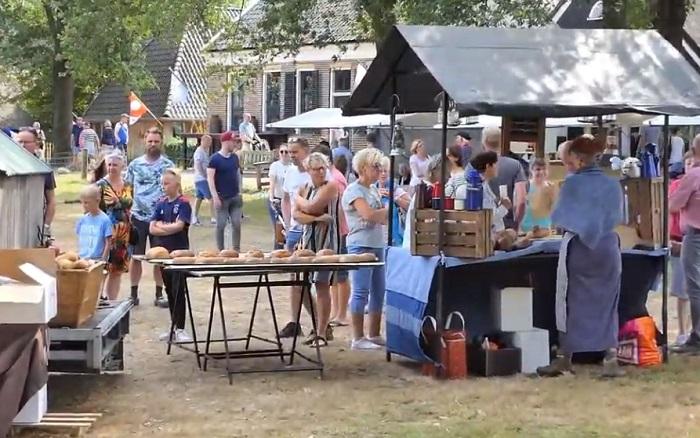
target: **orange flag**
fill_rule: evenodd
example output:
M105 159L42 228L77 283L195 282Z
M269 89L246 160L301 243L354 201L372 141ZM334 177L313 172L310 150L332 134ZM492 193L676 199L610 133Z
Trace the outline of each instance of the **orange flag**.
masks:
M136 123L143 115L151 112L147 107L136 95L132 90L129 95L129 124L132 125Z

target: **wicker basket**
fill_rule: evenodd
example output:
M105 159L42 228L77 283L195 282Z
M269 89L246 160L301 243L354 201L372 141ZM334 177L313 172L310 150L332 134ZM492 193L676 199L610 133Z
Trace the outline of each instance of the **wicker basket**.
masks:
M98 263L85 270L57 270L57 292L58 306L57 315L48 324L52 327L68 327L73 328L78 327L92 317L95 311L105 276L104 271L104 263Z

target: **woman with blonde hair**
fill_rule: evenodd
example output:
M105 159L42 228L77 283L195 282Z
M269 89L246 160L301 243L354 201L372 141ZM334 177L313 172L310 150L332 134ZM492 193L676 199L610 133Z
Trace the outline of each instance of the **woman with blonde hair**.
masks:
M306 159L304 163L305 168L309 174L311 182L300 188L293 206L292 214L295 220L303 225L301 241L303 248L317 252L324 249L329 249L339 253L341 240L338 189L336 184L327 180L326 174L330 169L330 161L322 152L313 152ZM332 340L332 330L329 324L331 309L331 301L330 286L335 280L333 273L328 271L314 273L314 279L318 312L317 317L316 332L312 332L307 339L306 344L313 345L326 346L328 340Z
M384 261L384 226L387 222L387 208L383 206L380 193L374 185L379 178L383 168L382 160L384 156L380 150L373 148L368 148L357 153L353 159L353 167L359 178L347 187L342 198L342 203L349 228L347 239L348 253L355 254L371 252L376 255L379 260ZM363 268L351 272L351 308L353 335L351 346L352 350L369 350L380 349L386 344L380 334L381 328L381 319L385 289L385 271L383 266ZM364 314L366 305L369 313L369 337L365 337L364 328Z
M413 188L421 183L421 181L427 178L427 170L429 162L429 157L424 143L422 139L417 139L412 142L410 149L411 155L409 162L411 173L410 187Z
M111 220L113 227L111 245L107 262L108 276L105 285L106 297L110 300L118 299L122 274L128 272L131 257L129 249L131 224L130 217L131 207L133 203L133 196L132 187L123 180L122 173L125 167L124 157L119 153L113 153L106 156L95 171L95 185L100 189L100 208Z

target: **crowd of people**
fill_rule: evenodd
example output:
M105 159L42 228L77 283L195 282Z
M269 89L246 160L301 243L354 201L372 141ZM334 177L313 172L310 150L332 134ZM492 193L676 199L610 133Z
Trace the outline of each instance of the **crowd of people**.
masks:
M621 204L619 184L603 174L597 162L603 149L591 135L561 144L558 153L569 175L560 190L548 178L548 163L540 158L528 163L529 179L521 162L501 153L501 131L497 128L485 128L481 134L483 152L473 153L470 135L460 132L446 151L448 175L444 195L455 196L471 171L477 172L483 183L483 208L493 209L493 240L506 230L524 232L556 226L565 231L558 281L566 285L557 301L557 322L561 335L561 358L539 371L544 375L558 375L571 369L571 355L579 351L607 351L606 364L614 374L613 352L617 342L617 307L621 269L619 240L613 229L621 220L614 205ZM113 134L116 148L103 152L92 183L79 195L86 214L75 224L81 257L107 261L108 274L103 298L114 301L119 296L121 275L129 272L132 300L138 305L142 264L131 256L144 254L148 245L164 247L171 251L190 248L189 226L200 224L201 203L207 199L211 204L210 221L216 225L215 239L218 249L241 250L242 172L238 152L243 148L243 137L233 130L221 134L221 149L212 154L212 138L204 134L194 155L195 209L182 193L181 175L163 152L163 135L156 127L146 131L144 154L126 163L118 128ZM440 186L441 158L428 155L422 139L412 142L408 171L391 178L388 159L370 136L367 147L354 154L343 137L331 148L324 140L313 146L305 138L293 138L276 150L277 158L270 167L270 184L267 201L274 238L270 248L330 250L340 254L373 253L382 261L389 238L387 223L393 223L390 245L409 247L412 235L408 218L416 207L417 186ZM700 228L700 168L693 166L700 158L700 135L684 158L685 170L671 186L670 196L673 281L672 293L678 297L679 329L677 351L700 351L700 278L696 261L700 254L696 230ZM381 323L384 295L384 267L372 267L350 272L315 273L316 329L307 334L308 345L324 345L333 340L333 328L351 325L353 351L382 349ZM190 341L184 327L184 300L176 300L171 279L154 267L155 290L154 305L169 308L176 327L175 342ZM304 334L297 310L302 299L301 289L291 287L289 321L280 332L281 338ZM33 153L42 139L34 127L20 130L17 141ZM51 174L46 180L46 224L50 224L55 213L55 181ZM79 134L82 145L96 141L85 127ZM231 226L231 242L224 242L225 228ZM388 205L394 202L394 216L388 217ZM392 180L396 183L392 200L389 188ZM605 269L600 269L600 260L606 260ZM370 319L365 332L365 318Z

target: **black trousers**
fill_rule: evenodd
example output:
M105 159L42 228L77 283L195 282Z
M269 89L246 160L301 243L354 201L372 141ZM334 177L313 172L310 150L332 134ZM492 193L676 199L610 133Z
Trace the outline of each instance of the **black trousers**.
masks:
M185 297L185 287L186 285L184 276L180 278L178 289L174 291L174 279L177 274L162 269L162 274L170 312L172 320L174 322L177 329L185 329L185 310L186 306Z

